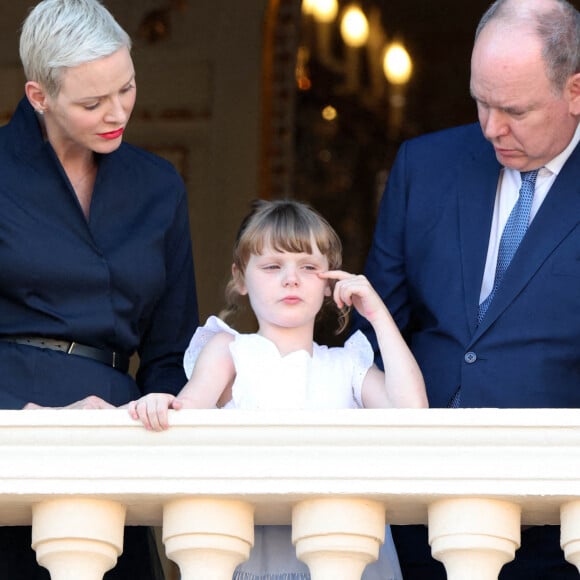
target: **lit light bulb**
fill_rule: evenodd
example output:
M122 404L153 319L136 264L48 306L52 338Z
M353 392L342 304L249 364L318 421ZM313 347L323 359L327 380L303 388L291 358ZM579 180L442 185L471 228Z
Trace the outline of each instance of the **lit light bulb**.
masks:
M338 117L338 113L336 109L332 105L328 105L323 108L322 113L321 113L324 120L329 121L333 121Z
M367 18L361 9L356 5L352 5L347 8L341 21L340 29L342 37L345 43L352 47L362 47L366 42L369 35L369 26Z
M302 0L302 6L301 4L302 13L306 15L310 15L314 13L315 0Z
M338 0L311 0L312 4L312 14L317 21L324 23L330 23L335 19L338 12Z
M390 83L400 85L408 82L412 73L412 62L409 54L402 44L395 42L390 44L385 53L383 61L383 70L386 77Z

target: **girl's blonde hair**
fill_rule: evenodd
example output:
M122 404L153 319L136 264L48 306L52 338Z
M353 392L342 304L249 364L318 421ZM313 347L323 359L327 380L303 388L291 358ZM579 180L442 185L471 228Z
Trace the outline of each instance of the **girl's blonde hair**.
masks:
M321 253L327 258L330 270L340 269L342 262L342 244L338 235L325 218L307 204L295 200L286 199L270 201L257 200L252 203L252 210L243 220L234 243L233 254L234 273L226 288L226 306L219 316L224 319L239 311L239 283L244 275L251 255L260 255L267 245L280 252L304 253L313 253L313 241ZM339 326L337 333L345 329L348 323L348 309L342 309L339 314ZM330 297L326 302L333 302Z

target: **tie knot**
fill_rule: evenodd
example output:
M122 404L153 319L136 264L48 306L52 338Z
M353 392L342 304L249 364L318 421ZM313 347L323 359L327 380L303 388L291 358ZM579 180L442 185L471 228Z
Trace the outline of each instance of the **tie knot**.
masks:
M534 186L535 186L536 179L538 175L539 169L535 169L537 170L525 171L527 172L521 172L522 185L527 184Z

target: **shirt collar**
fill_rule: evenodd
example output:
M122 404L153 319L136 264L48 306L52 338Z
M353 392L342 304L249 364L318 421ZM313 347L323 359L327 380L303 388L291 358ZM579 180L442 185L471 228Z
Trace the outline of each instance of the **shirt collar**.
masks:
M576 126L576 130L572 139L568 145L563 151L550 161L544 165L551 172L556 175L558 175L560 171L580 141L580 123Z

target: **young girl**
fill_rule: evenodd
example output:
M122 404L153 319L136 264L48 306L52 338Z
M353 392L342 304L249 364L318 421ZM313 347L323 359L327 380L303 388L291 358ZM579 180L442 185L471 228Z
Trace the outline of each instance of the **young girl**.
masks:
M421 372L384 304L364 276L357 276L341 271L341 243L336 233L324 218L307 206L294 200L256 201L253 212L243 221L234 246L232 276L227 292L228 304L226 315L236 309L236 298L247 296L258 323L258 333L240 335L219 318L211 316L205 325L197 330L184 357L184 366L189 380L177 397L166 394L150 394L129 404L129 414L150 429L160 430L168 427L168 409L197 408L273 409L328 409L372 407L427 407L427 400ZM310 578L307 566L296 558L289 526L257 526L254 547L249 560L236 568L234 580L258 580L265 579L305 580ZM371 323L376 333L385 369L384 373L373 364L374 353L365 336L357 331L342 347L330 348L316 344L313 340L315 319L325 302L334 302L340 311L340 330L346 328L348 309L352 306ZM389 532L378 561L366 567L363 579L398 580L402 576Z

